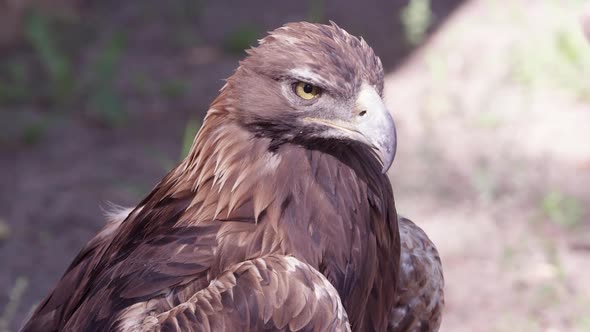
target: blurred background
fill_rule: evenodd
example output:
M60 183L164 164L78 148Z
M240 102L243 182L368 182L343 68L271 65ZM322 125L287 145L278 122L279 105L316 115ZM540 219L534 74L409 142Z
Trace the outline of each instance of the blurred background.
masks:
M186 153L209 105L248 47L270 30L290 21L335 22L355 35L363 35L386 65L386 101L398 124L399 152L391 170L398 210L421 225L439 247L445 269L447 306L441 331L590 331L590 48L580 23L584 0L377 0L363 1L309 0L296 2L180 0L169 1L55 0L0 0L0 332L17 330L28 313L53 286L81 247L105 224L101 209L109 202L134 206ZM585 26L590 33L590 18Z

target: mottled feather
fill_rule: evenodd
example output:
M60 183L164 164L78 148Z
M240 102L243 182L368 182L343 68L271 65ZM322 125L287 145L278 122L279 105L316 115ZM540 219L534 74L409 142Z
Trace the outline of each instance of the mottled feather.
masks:
M198 291L186 301L157 314L153 314L153 304L149 301L137 303L122 312L119 316L115 330L130 331L242 331L350 331L347 317L337 292L324 276L312 267L290 256L277 256L271 255L242 262L230 267L222 274L210 282L207 287Z
M399 222L401 245L401 254L399 287L396 296L396 305L391 315L388 331L395 332L438 332L442 319L442 312L444 305L444 280L441 259L435 246L423 230L406 218L400 217Z

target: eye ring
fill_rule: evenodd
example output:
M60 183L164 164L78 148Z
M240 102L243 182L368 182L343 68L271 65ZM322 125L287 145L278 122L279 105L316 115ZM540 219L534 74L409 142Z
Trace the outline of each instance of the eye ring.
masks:
M312 84L307 82L300 81L295 83L294 82L293 88L296 95L305 100L310 100L319 97L321 93L321 88L318 87Z

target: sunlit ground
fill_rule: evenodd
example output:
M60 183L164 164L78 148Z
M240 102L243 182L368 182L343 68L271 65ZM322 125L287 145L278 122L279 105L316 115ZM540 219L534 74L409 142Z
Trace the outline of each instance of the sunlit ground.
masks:
M590 152L590 46L584 39L578 20L581 1L480 1L469 2L455 14L424 48L419 51L399 70L386 78L386 98L399 126L399 152L392 171L398 209L423 227L438 246L445 268L447 305L441 331L590 331Z

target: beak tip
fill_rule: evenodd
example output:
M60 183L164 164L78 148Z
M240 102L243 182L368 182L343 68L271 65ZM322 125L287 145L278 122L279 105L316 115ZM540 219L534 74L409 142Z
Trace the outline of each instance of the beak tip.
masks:
M382 161L383 163L382 173L385 174L387 173L391 166L394 160L395 156L395 150L385 155Z
M381 155L381 160L383 164L382 174L386 174L387 172L390 168L395 158L397 150L397 134L394 126L392 131L393 133L390 144L391 144L388 148L384 149L383 153Z

